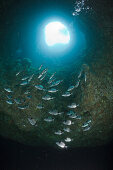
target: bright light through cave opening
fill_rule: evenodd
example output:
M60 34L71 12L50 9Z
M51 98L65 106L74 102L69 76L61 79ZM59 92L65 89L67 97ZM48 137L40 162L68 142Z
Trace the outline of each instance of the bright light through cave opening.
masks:
M45 30L45 40L48 46L54 46L56 44L68 44L70 40L70 35L68 30L67 27L60 22L56 21L57 22L50 22L50 23L46 25Z

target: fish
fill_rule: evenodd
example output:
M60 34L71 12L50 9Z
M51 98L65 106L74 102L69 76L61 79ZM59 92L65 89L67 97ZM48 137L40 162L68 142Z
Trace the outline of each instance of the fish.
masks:
M41 105L43 104L39 104L39 106L38 104L36 108L40 109L45 108Z
M81 70L78 75L78 78L79 80L82 74L83 70Z
M70 115L69 117L73 119L75 118L76 120L77 116L76 114L74 115Z
M53 84L49 86L51 87L56 86L60 84L63 80L58 80L58 81L51 83Z
M56 91L59 91L54 88L50 88L52 89L48 90L48 92L53 93L58 92Z
M56 142L57 145L61 148L67 148L67 147L64 142L60 141L62 142Z
M19 85L23 86L28 84L28 81L24 81Z
M67 137L65 140L65 142L71 142L73 140L71 138Z
M67 128L62 129L64 130L64 131L69 133L71 131L70 128L67 127Z
M21 103L20 99L14 99L15 103L17 104L21 104Z
M47 96L43 96L42 99L45 100L51 100L55 98L50 96L51 95L45 95Z
M71 110L68 112L67 111L67 115L69 115L70 116L75 114L75 112Z
M91 129L90 128L92 127L88 126L84 128L83 131L87 131Z
M31 99L32 97L33 96L30 95L26 96L28 99Z
M78 80L75 86L76 89L79 85L80 83L80 80Z
M47 82L49 84L50 84L56 80L56 78L54 79L52 79Z
M49 79L50 80L53 78L56 72L54 73L53 73Z
M84 128L90 125L87 123L85 123L81 126Z
M41 85L35 85L35 89L36 88L39 90L44 90L44 87Z
M91 120L89 120L85 122L82 126L83 128L89 126L89 125L91 122Z
M41 77L40 80L41 81L45 78L46 74L43 74L45 75Z
M11 104L9 105L13 104L13 101L12 100L6 100L6 103Z
M38 79L40 79L44 73L45 74L47 71L47 69L45 69L45 71L44 69L40 75L39 73Z
M55 120L50 117L47 118L45 118L44 121L49 122L51 122Z
M69 108L75 108L79 106L79 103L78 105L75 103L71 103L73 104L66 106Z
M25 92L23 93L25 94L29 94L31 92L27 91Z
M38 70L42 70L41 69L43 65L41 65Z
M75 87L76 86L71 86L66 90L68 91L72 91Z
M26 105L24 106L18 106L19 109L23 110L28 108L30 106Z
M86 72L84 78L86 84L87 79Z
M83 118L79 115L77 115L76 118L77 119L81 120Z
M28 79L30 77L28 76L24 77L21 79L23 81Z
M19 72L17 72L16 75L17 76L21 73Z
M28 120L30 123L30 124L34 126L36 124L36 120L32 118L28 118Z
M12 99L12 96L11 95L7 95L5 96L9 99Z
M70 125L75 123L70 120L67 120L62 123L65 125Z
M69 92L65 92L65 93L61 95L64 97L68 97L72 95L73 94Z
M53 134L60 135L64 133L60 130L59 130Z
M13 91L9 88L5 88L3 89L9 93L12 93Z
M54 111L49 111L49 114L54 115L59 115L65 112L59 112L56 110L52 110Z
M29 78L28 81L29 83L31 81L34 75L33 73Z

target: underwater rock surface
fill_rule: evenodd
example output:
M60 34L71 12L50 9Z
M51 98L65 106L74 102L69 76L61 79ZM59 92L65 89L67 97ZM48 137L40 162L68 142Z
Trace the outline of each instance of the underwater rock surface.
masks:
M60 72L53 73L43 65L38 68L33 68L30 60L26 58L13 61L8 66L8 61L10 61L10 57L3 61L2 56L0 58L1 63L0 65L1 71L0 80L0 135L17 141L25 144L37 146L48 146L65 148L68 147L74 148L74 147L103 145L113 139L113 65L113 49L112 45L113 41L112 36L113 31L111 23L110 15L113 9L108 10L107 6L98 4L95 13L91 16L80 16L80 18L84 23L84 31L85 33L89 31L91 26L93 31L88 33L91 37L94 44L90 47L90 38L87 42L87 49L84 53L84 58L81 62L80 69L76 71L76 61L75 64L75 68L72 73L71 83L67 84L66 80L68 76L61 77ZM88 22L90 23L88 30L86 27ZM92 26L91 20L93 19L94 25ZM100 10L104 12L100 16ZM92 32L96 32L94 36Z

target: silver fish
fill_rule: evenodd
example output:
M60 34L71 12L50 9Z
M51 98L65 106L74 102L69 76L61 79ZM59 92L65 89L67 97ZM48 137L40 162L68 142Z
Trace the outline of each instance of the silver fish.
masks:
M81 120L83 118L79 115L77 115L76 118L77 119Z
M56 78L54 79L52 79L48 81L48 84L50 84L56 80Z
M28 108L28 106L18 106L19 109L23 110Z
M60 84L63 80L59 80L57 81L52 83L52 85L50 87L56 86Z
M28 76L24 77L21 79L23 81L28 79L30 77Z
M11 95L7 95L5 96L9 99L12 99L12 96Z
M87 131L91 129L90 128L92 127L88 126L84 128L83 131Z
M43 70L42 73L37 77L40 79L44 73L45 74L47 71L47 69Z
M19 85L22 85L23 86L28 84L28 81L24 81Z
M78 80L75 86L76 89L79 85L80 83L80 80Z
M87 123L85 123L81 126L84 128L90 125Z
M50 117L47 118L45 118L44 121L49 122L51 122L55 120Z
M41 69L43 65L41 65L38 70L42 70Z
M85 122L82 126L83 128L89 126L89 125L91 122L91 120L89 120Z
M14 99L15 103L17 104L21 104L21 103L20 99Z
M43 74L45 75L41 77L40 80L41 81L44 79L47 73L45 74Z
M39 104L39 106L38 104L36 108L40 109L45 108L41 105L43 104Z
M66 125L70 125L75 123L70 120L66 120L68 121L64 121L63 124Z
M54 73L53 73L49 79L50 80L53 78L56 72Z
M34 126L36 124L36 120L32 118L28 118L28 120L30 123L30 124Z
M6 103L11 104L9 105L13 104L12 100L6 100Z
M45 100L51 100L55 98L50 96L51 95L45 95L47 96L43 96L42 99Z
M52 110L54 111L49 111L49 114L54 115L59 115L63 113L64 112L59 112L56 110Z
M60 130L59 130L53 134L60 135L64 133Z
M25 92L23 93L25 94L29 94L31 92L27 91Z
M76 113L75 115L70 115L69 117L73 119L76 119L77 117Z
M66 90L68 91L72 91L75 87L76 86L71 86Z
M17 76L21 73L19 72L15 74L17 75L15 76Z
M67 115L69 115L70 116L75 114L75 112L71 110L68 112L67 111Z
M67 147L64 142L56 142L57 145L62 148L67 148Z
M9 88L5 88L3 89L9 93L14 92Z
M53 88L52 87L49 91L48 89L48 92L53 93L57 92L59 90L57 90Z
M29 83L31 81L34 75L33 73L29 78L28 81Z
M70 128L67 127L67 128L62 129L64 130L64 131L69 133L71 131Z
M77 108L75 107L80 106L75 103L70 104L72 105L68 105L68 108Z
M73 94L69 92L65 92L65 93L61 95L64 97L68 97L72 95Z
M71 138L67 137L65 140L65 142L71 142L73 140Z
M36 88L39 90L44 90L44 87L41 85L35 85L35 89Z
M78 79L81 77L83 70L81 70L78 75Z

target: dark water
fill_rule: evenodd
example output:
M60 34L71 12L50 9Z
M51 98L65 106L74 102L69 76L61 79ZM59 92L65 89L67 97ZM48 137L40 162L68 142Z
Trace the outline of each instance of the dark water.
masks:
M3 170L112 170L113 168L113 141L107 145L93 148L79 148L65 151L59 150L55 150L51 148L39 148L27 146L11 141L6 139L0 138L0 169Z

